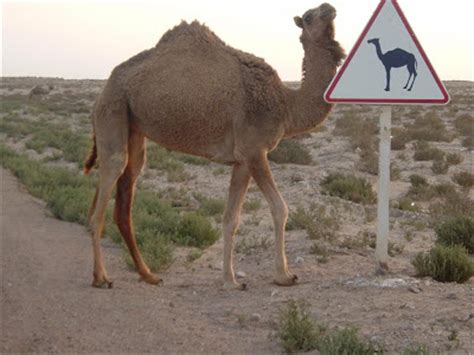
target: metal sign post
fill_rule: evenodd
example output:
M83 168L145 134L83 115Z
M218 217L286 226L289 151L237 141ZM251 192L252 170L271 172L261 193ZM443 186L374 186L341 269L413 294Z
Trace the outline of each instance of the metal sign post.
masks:
M388 269L388 246L389 224L389 203L390 181L390 158L391 136L391 123L392 107L388 105L383 107L380 122L379 162L378 172L377 227L377 235L375 256L380 268L384 270Z

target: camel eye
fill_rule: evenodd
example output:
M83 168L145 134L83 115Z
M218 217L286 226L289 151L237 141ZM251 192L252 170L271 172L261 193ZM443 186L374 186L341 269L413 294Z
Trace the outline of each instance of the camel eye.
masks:
M312 17L311 14L309 14L303 17L305 18L303 19L306 24L309 25L310 25L312 21Z

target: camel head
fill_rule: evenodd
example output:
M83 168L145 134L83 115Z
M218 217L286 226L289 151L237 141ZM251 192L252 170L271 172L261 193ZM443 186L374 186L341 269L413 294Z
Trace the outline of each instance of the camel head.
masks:
M334 40L334 25L333 21L336 16L336 9L331 5L327 3L324 3L316 8L306 11L302 17L298 16L294 17L295 24L302 29L301 41L305 44L305 42L309 42L329 40Z
M381 41L380 40L379 38L375 38L368 40L367 43L376 45L377 44Z

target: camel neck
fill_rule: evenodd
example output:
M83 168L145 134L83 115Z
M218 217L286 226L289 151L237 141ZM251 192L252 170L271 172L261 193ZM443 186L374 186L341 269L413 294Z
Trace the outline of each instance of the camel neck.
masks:
M383 54L381 48L380 43L376 42L377 43L374 43L376 50L377 55L380 60L383 60Z
M285 130L285 136L290 136L310 131L317 127L321 123L325 120L333 106L324 101L324 93L327 87L336 73L337 63L331 50L323 46L319 47L315 47L305 50L305 55L303 61L303 76L301 86L298 90L289 90L288 96L289 100L290 115L291 119Z

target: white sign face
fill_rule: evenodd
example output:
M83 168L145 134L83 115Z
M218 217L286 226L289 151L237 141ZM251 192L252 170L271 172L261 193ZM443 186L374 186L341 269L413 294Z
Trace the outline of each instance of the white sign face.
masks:
M406 19L396 0L382 0L341 68L329 86L325 94L325 101L333 103L384 104L446 104L449 100L449 95L433 68Z

